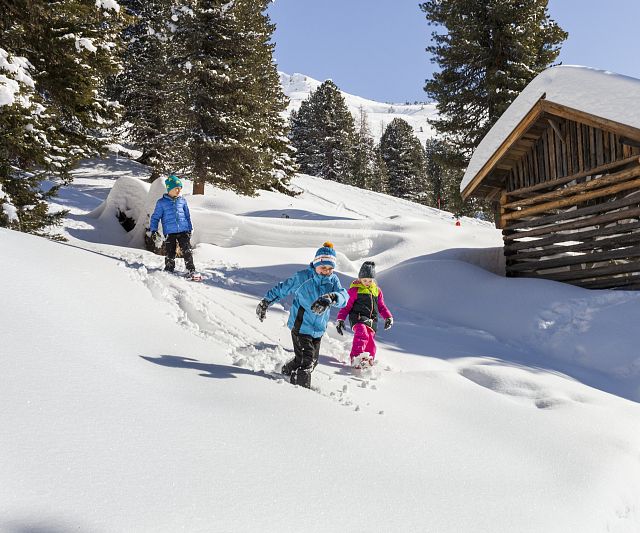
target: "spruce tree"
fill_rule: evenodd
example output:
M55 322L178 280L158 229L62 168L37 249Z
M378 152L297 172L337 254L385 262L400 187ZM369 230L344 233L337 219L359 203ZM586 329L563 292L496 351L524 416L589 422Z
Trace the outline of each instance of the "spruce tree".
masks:
M454 149L442 141L434 139L428 139L425 145L427 188L429 199L428 205L451 212L456 216L474 216L484 208L479 200L473 198L466 202L462 200L459 186L463 175L463 169L449 163L457 157Z
M394 196L421 203L426 205L428 201L427 185L425 171L425 155L421 144L415 135L411 126L405 121L395 117L385 130L380 142L380 151L388 172L388 193Z
M351 175L350 184L363 189L371 189L376 169L375 166L375 144L369 128L367 114L361 106L359 112L358 128L354 135L353 156L353 166Z
M171 14L172 0L121 0L120 3L131 16L131 24L122 32L125 45L123 60L124 67L112 84L112 94L125 108L122 119L127 126L126 136L143 154L138 160L152 169L151 181L159 176L161 171L167 170L161 147L161 139L166 133L175 111L173 104L175 97L169 77L168 57L172 35Z
M379 145L374 147L373 158L373 174L371 178L371 182L368 188L373 191L387 194L389 190L389 176L386 164L382 156Z
M427 180L429 184L429 188L430 196L428 201L430 206L445 210L445 170L443 167L442 155L443 149L443 143L435 139L427 139L425 143L425 168Z
M232 2L218 0L174 8L172 18L175 22L175 31L171 42L170 77L175 97L172 101L175 111L162 145L169 164L194 178L194 193L202 194L206 182L244 194L254 194L258 188L285 188L294 170L287 138L286 122L280 114L286 109L287 101L282 92L272 55L274 45L269 42L274 28L265 12L269 0L236 0Z
M354 121L338 88L331 80L326 80L304 101L292 121L291 140L296 152L295 156L301 172L344 183L350 183L353 166L353 153L355 133Z
M549 16L547 9L548 0L430 0L419 4L430 24L440 27L431 34L432 44L426 49L440 68L425 85L425 92L436 102L439 116L430 123L461 157L454 164L465 166L473 150L513 100L535 76L554 62L567 35Z
M55 194L59 186L70 181L70 171L77 160L99 154L104 142L104 132L117 114L118 106L107 99L105 89L106 79L118 70L118 36L123 17L109 3L74 0L61 0L53 6L34 0L1 0L0 5L0 53L4 58L0 67L7 78L17 84L17 97L3 103L1 117L3 133L0 143L0 202L3 206L0 224L31 233L43 234L48 226L56 224L65 213L49 214L46 200ZM2 80L0 85L9 86L13 83ZM51 183L44 188L42 182L46 179Z

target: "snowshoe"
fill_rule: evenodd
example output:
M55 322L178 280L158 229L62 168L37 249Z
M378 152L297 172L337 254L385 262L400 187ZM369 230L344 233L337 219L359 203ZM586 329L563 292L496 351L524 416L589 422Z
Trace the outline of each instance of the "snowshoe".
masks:
M376 361L369 355L371 354L365 352L353 358L352 363L352 371L355 376L368 379L378 379L378 374L377 370L375 367Z
M190 271L185 275L185 279L189 281L197 282L201 282L203 279L202 275L199 273L194 271Z
M373 361L369 353L363 352L352 359L351 363L353 369L357 370L361 370L369 368L373 365Z

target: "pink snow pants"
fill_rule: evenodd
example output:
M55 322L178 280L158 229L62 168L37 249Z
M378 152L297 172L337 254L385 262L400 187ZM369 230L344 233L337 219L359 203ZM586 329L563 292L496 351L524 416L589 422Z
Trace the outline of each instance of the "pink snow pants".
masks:
M376 351L375 336L375 332L364 324L362 323L356 323L352 329L354 334L350 356L351 359L364 352L369 352L371 359L375 358Z

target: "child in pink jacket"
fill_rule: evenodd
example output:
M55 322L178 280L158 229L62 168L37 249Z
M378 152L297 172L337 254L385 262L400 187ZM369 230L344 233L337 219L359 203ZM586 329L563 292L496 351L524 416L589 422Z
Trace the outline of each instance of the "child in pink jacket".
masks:
M359 272L359 279L354 280L348 289L349 299L346 306L340 310L337 316L336 328L339 334L343 335L345 320L348 315L354 335L350 357L352 366L357 369L374 363L376 351L375 336L377 328L378 315L385 319L384 330L389 329L393 323L393 317L384 302L382 290L378 287L375 281L375 262L365 261Z

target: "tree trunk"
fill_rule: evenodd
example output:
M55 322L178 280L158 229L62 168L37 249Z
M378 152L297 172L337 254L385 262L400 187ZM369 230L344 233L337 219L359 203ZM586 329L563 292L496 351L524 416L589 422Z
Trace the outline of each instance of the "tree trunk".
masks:
M204 179L197 177L194 179L193 186L193 195L204 195L205 189L205 183Z

